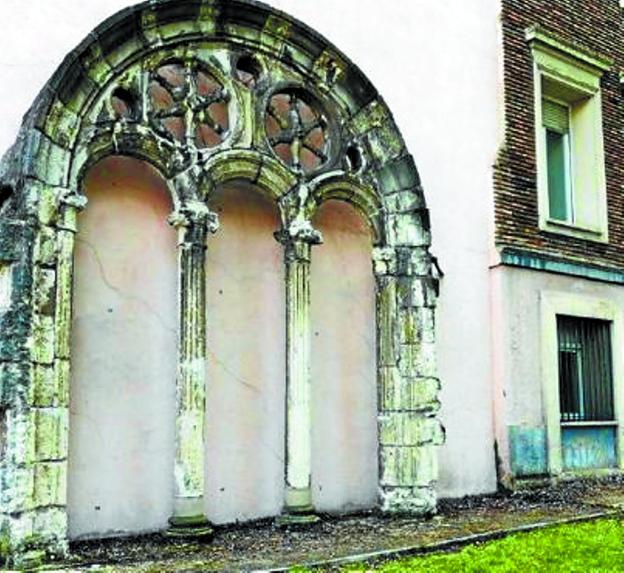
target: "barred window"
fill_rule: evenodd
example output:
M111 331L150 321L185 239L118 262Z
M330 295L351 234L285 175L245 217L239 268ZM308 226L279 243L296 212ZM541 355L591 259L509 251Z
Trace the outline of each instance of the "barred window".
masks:
M558 345L559 353L559 389L561 422L614 421L612 360L609 321L562 316L557 316Z

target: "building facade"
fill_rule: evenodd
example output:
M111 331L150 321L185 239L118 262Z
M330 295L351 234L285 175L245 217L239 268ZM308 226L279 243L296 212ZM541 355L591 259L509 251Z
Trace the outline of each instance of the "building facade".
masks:
M622 245L619 215L622 196L621 163L618 158L622 142L620 7L614 2L607 2L598 10L589 5L509 1L502 6L504 140L494 170L496 260L492 269L492 326L497 342L494 349L495 411L502 479L621 469L622 465L621 289L620 282Z
M340 2L166 0L129 7L121 0L87 3L70 0L38 6L15 2L4 8L0 146L7 152L0 166L1 189L0 508L3 547L14 556L66 550L68 540L177 528L209 533L209 525L273 516L294 521L370 508L425 515L435 511L436 498L488 493L530 480L616 472L623 467L622 339L624 248L620 215L622 199L622 16L618 2L484 0L399 3L381 14L375 1Z

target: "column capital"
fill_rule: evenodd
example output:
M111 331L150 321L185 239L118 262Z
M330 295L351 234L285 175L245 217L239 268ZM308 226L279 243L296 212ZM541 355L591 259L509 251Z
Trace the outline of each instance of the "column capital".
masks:
M322 243L322 236L320 232L314 229L307 220L305 225L298 227L291 226L275 232L274 235L275 239L284 246L285 252L285 258L287 262L294 261L302 261L309 262L310 258L310 246Z
M312 197L310 188L305 183L300 183L294 187L279 199L279 206L282 214L283 228L274 234L275 238L287 248L299 244L305 244L306 248L300 247L297 248L309 251L308 245L321 244L323 240L320 232L313 227L309 218L312 211L311 202Z
M57 212L58 216L57 227L71 232L75 233L77 229L77 214L85 208L88 201L86 196L73 189L63 188L59 188L56 192Z
M199 244L204 246L207 235L215 233L219 228L219 219L217 213L210 211L205 203L198 201L191 201L180 206L168 217L168 223L181 232L181 242L186 243Z
M88 200L86 196L73 190L69 189L63 189L59 194L59 205L73 208L77 211L81 211L87 206Z

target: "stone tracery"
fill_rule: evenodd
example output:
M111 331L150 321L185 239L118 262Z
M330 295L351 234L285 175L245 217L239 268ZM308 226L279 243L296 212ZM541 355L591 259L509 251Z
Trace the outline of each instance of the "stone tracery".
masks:
M315 109L313 105L307 103L302 93L292 90L275 93L269 100L265 114L265 127L270 146L278 157L288 166L294 170L309 173L323 166L328 160L329 140L326 133L327 121L324 116Z
M212 148L220 144L227 135L229 124L228 110L229 94L213 76L199 67L195 62L187 66L177 63L163 64L150 74L150 82L148 88L149 109L148 114L150 127L163 136L180 144L197 146L199 148Z

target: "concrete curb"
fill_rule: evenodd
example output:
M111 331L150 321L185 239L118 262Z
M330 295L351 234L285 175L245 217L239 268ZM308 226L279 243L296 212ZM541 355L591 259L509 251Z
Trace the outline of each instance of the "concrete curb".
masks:
M575 517L545 522L540 522L504 529L489 531L455 538L433 543L407 546L395 549L381 550L325 560L306 562L296 564L297 567L311 568L332 567L362 562L370 563L437 552L447 551L475 543L499 539L515 533L529 532L567 524L587 522L603 518L620 517L624 515L624 510L607 510ZM254 573L279 573L289 571L294 565L284 567L254 570Z

